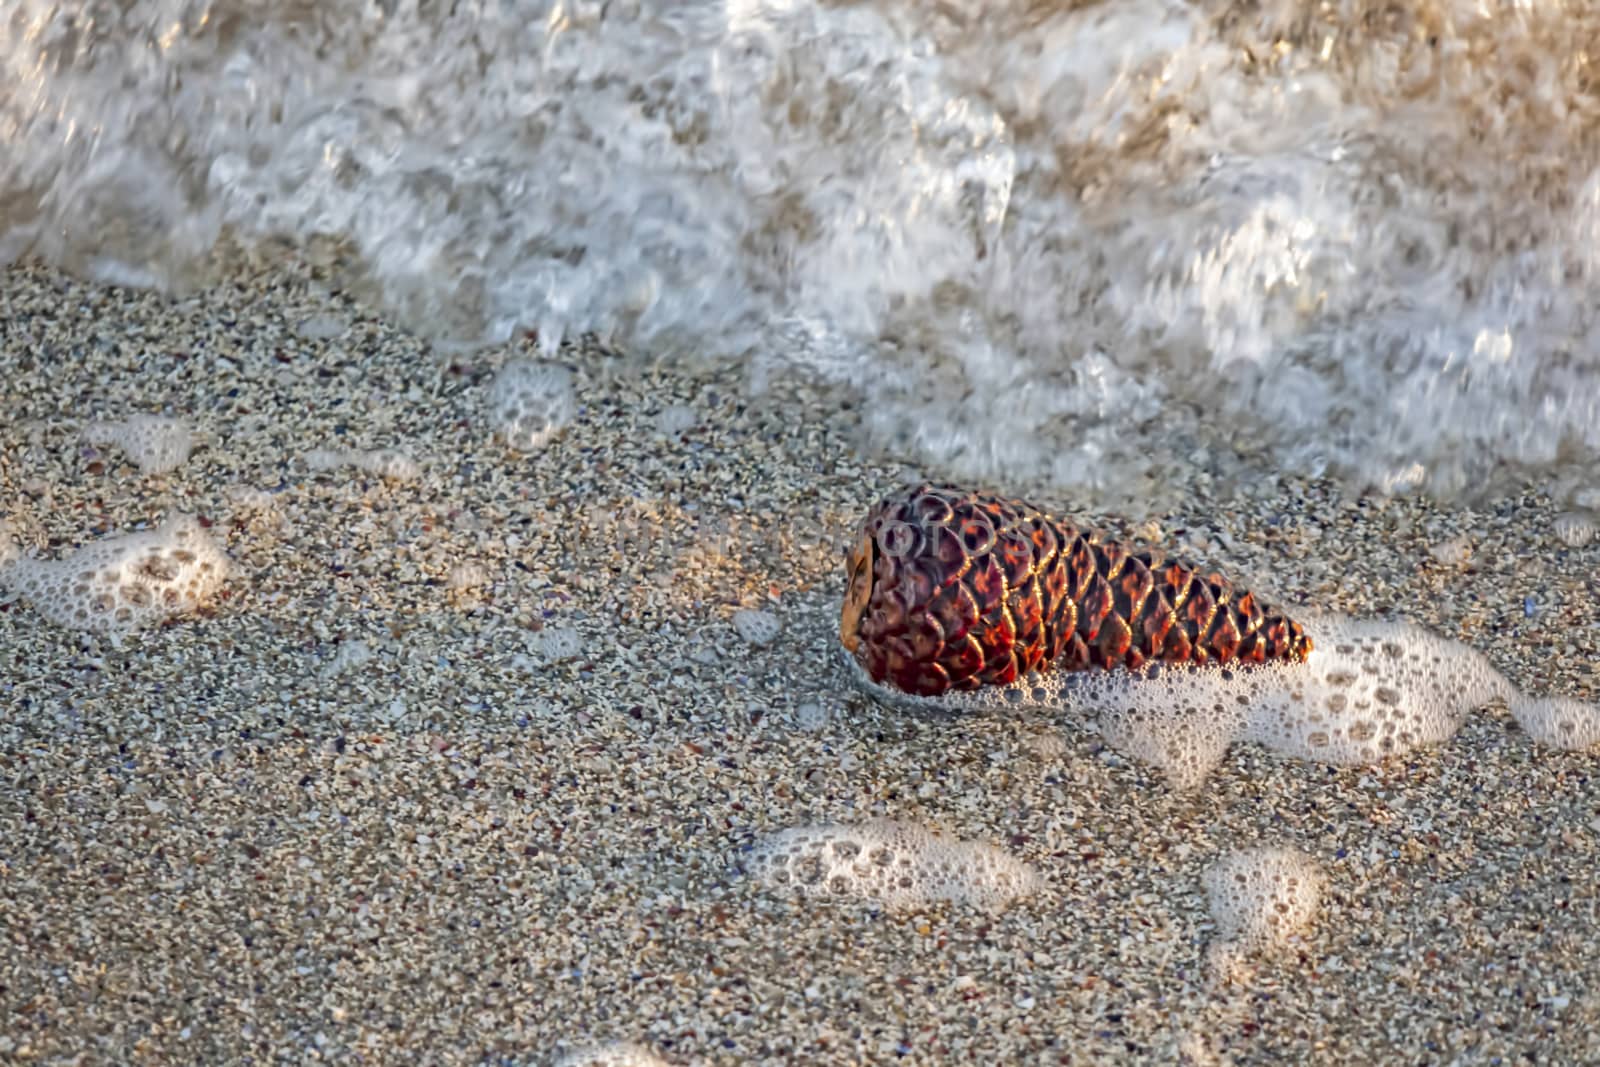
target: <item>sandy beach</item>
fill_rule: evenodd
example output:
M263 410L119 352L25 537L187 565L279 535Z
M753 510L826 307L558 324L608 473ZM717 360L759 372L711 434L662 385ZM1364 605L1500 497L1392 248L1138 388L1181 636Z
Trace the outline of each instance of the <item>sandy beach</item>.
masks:
M0 279L0 521L43 558L182 510L201 515L234 564L223 594L202 614L114 641L49 625L23 597L0 610L0 1063L544 1063L583 1043L637 1041L669 1063L1579 1063L1600 1061L1599 777L1595 755L1537 748L1500 709L1474 714L1450 744L1365 768L1333 769L1238 746L1197 793L1175 795L1158 774L1050 715L921 718L886 710L852 688L836 649L844 554L859 516L886 491L940 473L860 451L859 413L838 395L782 379L754 395L740 372L569 345L579 407L572 425L538 453L514 453L495 441L483 405L498 367L538 353L531 343L455 356L436 353L299 266L246 271L183 299L89 285L40 267L12 267ZM1478 510L1407 499L1348 499L1328 482L1283 478L1237 484L1214 456L1193 456L1167 494L1177 509L1107 515L1093 500L1035 496L1115 533L1183 548L1287 605L1407 619L1476 646L1525 690L1600 699L1600 541L1573 548L1554 532L1563 506L1539 490ZM1042 875L1042 891L996 914L957 904L893 914L864 902L793 899L742 877L739 857L760 837L798 825L904 819L1008 849ZM1204 870L1226 848L1296 846L1327 871L1328 901L1305 940L1226 989L1206 983ZM84 422L141 413L181 415L202 440L182 467L155 477L80 438ZM411 482L305 460L316 449L400 450L421 467ZM782 628L768 644L751 643L731 622L738 610L768 611Z

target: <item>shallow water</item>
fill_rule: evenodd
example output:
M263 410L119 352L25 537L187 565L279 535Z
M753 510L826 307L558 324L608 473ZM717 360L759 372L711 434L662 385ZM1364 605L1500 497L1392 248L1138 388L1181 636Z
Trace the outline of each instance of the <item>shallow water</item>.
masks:
M1600 9L1559 0L1293 3L1067 2L633 2L284 4L233 0L13 0L0 24L0 262L33 255L101 280L185 288L226 235L248 245L332 236L351 250L351 276L403 322L448 346L596 330L649 357L742 359L755 389L774 374L807 371L861 392L865 435L891 453L996 482L1136 493L1171 464L1242 450L1277 468L1341 473L1351 485L1449 494L1506 488L1532 467L1574 494L1600 446L1600 354L1594 342L1600 193L1591 53L1600 37Z

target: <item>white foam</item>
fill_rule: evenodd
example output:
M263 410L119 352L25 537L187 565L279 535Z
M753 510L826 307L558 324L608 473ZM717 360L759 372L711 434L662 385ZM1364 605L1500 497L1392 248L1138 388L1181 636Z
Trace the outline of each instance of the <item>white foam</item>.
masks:
M1309 616L1302 620L1314 646L1304 663L1277 663L1245 668L1208 667L1086 674L1076 679L1069 699L1098 713L1107 741L1164 769L1175 787L1190 787L1202 780L1235 740L1252 741L1295 758L1344 765L1364 764L1450 739L1470 711L1516 694L1509 682L1477 651L1405 623L1361 621L1334 616Z
M0 582L24 595L44 617L60 626L117 635L199 609L221 588L228 571L227 558L193 515L173 514L152 530L110 538L83 546L59 562L20 557L0 571Z
M830 709L815 701L805 701L795 707L792 714L792 720L795 728L803 732L814 733L825 729L832 718Z
M1594 513L1586 511L1570 511L1560 515L1553 521L1553 531L1559 540L1571 547L1579 548L1587 545L1595 539L1598 523Z
M395 450L387 450L353 451L348 454L348 462L359 469L391 481L408 482L416 481L421 475L421 465L406 453Z
M305 453L302 459L308 468L315 471L327 471L337 469L345 465L349 454L347 450L336 449L316 448Z
M358 640L340 642L334 654L323 666L320 673L325 678L332 678L362 667L372 659L373 654L371 648L366 642Z
M556 1067L670 1067L669 1063L645 1046L630 1042L613 1042L605 1044L586 1046L574 1049L554 1061Z
M1099 728L1107 744L1124 754L1161 769L1172 788L1182 791L1196 788L1224 758L1229 748L1243 733L1247 719L1247 708L1224 697L1211 700L1211 704L1184 703L1181 692L1164 692L1130 689L1125 696L1112 690L1098 707ZM1200 700L1207 700L1212 694L1200 693Z
M277 510L277 500L274 494L266 490L243 484L233 484L224 489L224 499L240 513L257 513Z
M696 426L699 420L698 412L692 407L685 405L670 405L662 410L655 418L654 422L657 432L664 437L677 437L687 432Z
M344 467L352 467L391 481L412 482L421 477L421 465L405 452L389 449L365 451L354 449L333 449L319 448L308 451L302 458L309 469L317 471L335 470Z
M181 420L162 416L135 415L121 421L99 421L88 424L83 431L84 440L99 447L114 446L120 448L147 476L171 472L188 460L195 441L188 424Z
M479 588L490 583L491 578L488 568L482 564L474 562L456 564L450 571L445 582L445 588L451 591L464 591Z
M572 420L577 410L572 371L558 364L517 361L506 365L494 381L488 396L491 423L495 432L512 448L524 452L538 451L561 433Z
M1219 858L1202 876L1217 936L1207 950L1207 965L1214 979L1227 980L1247 955L1268 955L1281 949L1309 929L1316 918L1328 881L1315 860L1293 848L1267 847L1232 851Z
M582 654L583 644L581 636L577 630L569 627L547 627L534 636L532 643L547 666L576 658Z
M15 532L10 523L0 521L0 573L22 557L21 549L14 536Z
M1565 697L1527 697L1519 695L1509 702L1509 711L1524 731L1537 742L1555 748L1572 751L1583 751L1600 743L1600 706Z
M861 433L911 459L986 478L1071 482L1141 493L1140 475L1166 460L1175 421L1240 437L1283 468L1336 471L1394 489L1520 478L1519 465L1589 464L1600 449L1600 319L1592 293L1600 268L1600 178L1589 143L1595 4L1434 0L1375 19L1371 3L1222 5L1163 0L1086 3L737 2L481 4L339 4L247 4L249 19L173 18L177 0L118 0L118 18L65 21L60 0L10 0L0 84L28 86L0 101L0 262L25 254L105 279L175 282L222 239L304 245L334 236L381 304L432 339L497 344L533 329L546 350L591 329L653 359L750 358L753 380L787 364L861 389ZM325 338L340 322L310 321L301 335Z
M341 315L330 313L321 313L300 321L296 328L297 335L305 339L315 341L331 340L347 332L350 326L349 319Z
M922 908L940 901L952 901L997 910L1040 889L1043 881L1031 867L1009 853L985 843L960 841L917 824L890 820L877 820L859 825L822 825L785 830L762 841L746 860L750 874L769 888L811 897L835 897L873 900L892 910Z
M1430 555L1442 565L1453 567L1465 567L1472 559L1472 544L1466 536L1457 536L1431 545L1428 550Z
M1470 711L1503 701L1536 742L1580 750L1600 740L1600 708L1568 698L1526 698L1477 650L1404 622L1363 621L1330 614L1301 616L1314 648L1303 663L1273 663L1244 667L1151 665L1141 669L1033 675L1016 684L935 698L907 697L870 682L856 665L856 681L886 702L917 708L978 710L1037 707L1065 709L1123 753L1158 767L1176 789L1190 789L1202 782L1235 742L1255 742L1288 757L1340 765L1361 765L1450 740Z
M770 645L781 633L781 622L773 613L762 610L744 609L735 612L730 620L736 631L747 643L759 647Z

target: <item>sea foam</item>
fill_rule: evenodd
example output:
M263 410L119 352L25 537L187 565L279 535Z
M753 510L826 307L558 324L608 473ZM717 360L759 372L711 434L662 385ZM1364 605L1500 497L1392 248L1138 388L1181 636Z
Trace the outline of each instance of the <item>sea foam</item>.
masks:
M180 466L190 457L194 444L192 431L186 421L162 416L134 415L122 420L90 422L83 430L83 437L89 443L100 447L111 446L119 448L147 475L167 474Z
M940 901L962 902L995 911L1040 889L1043 881L1033 869L1010 853L985 843L958 840L909 821L877 820L857 825L826 825L796 828L775 834L761 842L746 860L752 875L769 888L812 897L838 897L870 900L892 910L924 908Z
M1206 950L1206 963L1211 981L1223 984L1235 976L1249 956L1276 954L1311 926L1317 915L1329 880L1316 862L1293 848L1267 847L1232 851L1220 857L1202 876L1210 910L1218 934Z
M8 549L0 550L0 584L24 595L42 616L58 625L120 637L123 633L193 611L205 605L220 589L228 573L228 559L194 516L174 513L154 529L111 537L84 545L62 560L42 560Z
M1113 748L1160 769L1175 788L1190 789L1202 782L1236 742L1254 742L1289 757L1339 765L1363 765L1451 739L1471 711L1500 702L1538 744L1578 751L1600 742L1600 707L1575 699L1525 696L1478 651L1405 622L1359 620L1328 614L1299 617L1314 645L1305 661L1201 666L1153 664L1136 670L1057 672L1034 675L1016 684L930 698L908 697L870 681L853 658L845 657L858 683L881 700L913 709L969 711L1032 707L1064 710L1076 721L1099 731Z
M656 1054L652 1049L637 1043L621 1041L575 1048L553 1060L554 1067L670 1067L669 1063Z
M0 96L0 263L29 256L110 282L177 286L194 279L219 243L340 241L352 277L388 311L443 345L501 344L534 330L547 356L565 339L592 330L646 359L742 359L754 385L797 370L859 391L858 424L868 440L959 476L1083 486L1143 501L1154 468L1189 459L1173 431L1264 455L1273 469L1340 473L1356 485L1449 493L1507 482L1529 467L1592 467L1600 448L1600 142L1592 136L1596 5L1432 0L1397 5L1148 0L1101 3L959 0L941 3L575 2L296 4L120 0L114 18L86 18L82 2L10 0L0 31L0 83L28 89ZM317 344L353 329L333 321L300 325Z

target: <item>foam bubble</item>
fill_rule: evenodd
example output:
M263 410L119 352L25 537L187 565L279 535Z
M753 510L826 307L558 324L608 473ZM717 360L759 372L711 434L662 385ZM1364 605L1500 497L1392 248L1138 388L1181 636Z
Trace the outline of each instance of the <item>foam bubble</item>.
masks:
M1509 702L1511 714L1525 732L1537 742L1551 747L1572 751L1582 751L1600 743L1600 707L1571 698L1559 697L1536 698L1519 696Z
M1516 693L1508 681L1477 651L1405 623L1352 620L1335 615L1303 619L1315 647L1304 662L1244 667L1156 668L1140 672L1108 672L1075 678L1068 700L1095 709L1108 742L1163 769L1176 788L1190 787L1202 780L1235 740L1252 741L1294 758L1344 765L1364 764L1450 739L1468 712L1496 700L1510 700Z
M1586 511L1570 511L1558 516L1553 523L1553 531L1559 540L1571 547L1584 547L1594 540L1598 524L1595 515Z
M952 901L997 910L1040 889L1043 881L1031 867L1009 853L985 843L960 841L914 823L877 819L859 826L825 825L790 829L767 838L753 851L748 862L751 875L770 888L795 892L803 896L869 899L893 910L925 907L940 901Z
M1244 729L1247 717L1245 707L1225 699L1214 700L1209 706L1179 703L1171 694L1129 690L1129 699L1107 701L1100 707L1099 728L1108 745L1128 756L1160 768L1174 790L1185 791L1197 787L1221 761Z
M346 467L352 467L391 481L412 482L421 477L421 465L404 452L388 449L367 451L350 449L346 450L318 448L307 452L302 458L308 468L317 471L326 471Z
M490 583L490 573L484 565L472 562L455 565L450 571L445 582L446 589L453 591L462 591L479 588Z
M668 1063L645 1046L630 1042L613 1042L606 1044L581 1047L569 1052L555 1060L555 1067L669 1067Z
M348 318L338 314L325 313L314 315L301 321L296 328L296 332L301 338L314 341L325 341L338 337L348 331L350 324Z
M421 467L414 459L405 453L395 450L374 450L370 451L354 451L348 454L348 462L357 468L388 480L406 482L416 481L421 475Z
M750 644L759 647L769 645L776 640L781 631L781 623L774 614L763 610L746 609L734 612L731 620L732 624L740 637Z
M0 522L0 573L21 558L21 549L14 536L14 530L8 522Z
M240 513L249 513L266 512L276 510L277 502L273 493L256 487L242 484L235 484L227 487L224 491L224 499Z
M345 450L318 448L309 451L301 458L308 468L315 471L326 471L333 470L345 465L349 453Z
M1470 562L1472 555L1472 545L1466 536L1458 536L1429 546L1429 554L1442 565L1453 567L1464 567Z
M1214 979L1229 979L1246 955L1268 955L1283 948L1313 924L1327 885L1327 878L1314 860L1293 848L1267 847L1232 851L1219 858L1202 876L1211 914L1217 929L1217 939L1207 948L1207 965Z
M551 665L576 658L583 652L582 639L578 631L569 627L547 627L536 635L534 645L546 665Z
M505 366L495 380L489 392L490 419L494 430L515 450L529 452L539 450L561 433L574 417L577 407L572 372L559 364L516 361Z
M1176 789L1192 788L1204 780L1234 742L1252 741L1289 757L1341 765L1362 765L1450 739L1470 711L1503 700L1535 741L1570 749L1586 748L1600 738L1600 708L1570 699L1535 699L1523 696L1479 651L1404 622L1364 621L1329 614L1300 617L1315 646L1304 662L1201 667L1153 665L1137 670L1066 672L1031 676L1013 685L929 698L908 697L871 682L850 657L857 683L885 702L921 709L989 710L1024 707L1062 708L1079 715L1120 752L1159 767Z
M666 437L677 437L695 427L700 419L694 408L684 405L670 405L662 410L655 418L655 426L658 433Z
M804 732L813 733L825 729L831 718L830 710L818 702L806 701L796 706L793 712L793 722L796 728Z
M83 546L59 562L20 557L0 571L0 582L25 596L46 619L64 627L117 635L199 609L220 588L228 572L227 558L194 516L173 513L155 529L111 538Z
M114 446L121 449L147 475L163 474L174 470L189 458L195 441L189 427L183 420L161 416L135 415L120 421L99 421L88 424L83 431L84 440L98 447Z
M321 673L324 678L331 678L359 668L371 661L373 653L369 645L365 641L354 640L340 643L334 655L322 668Z

